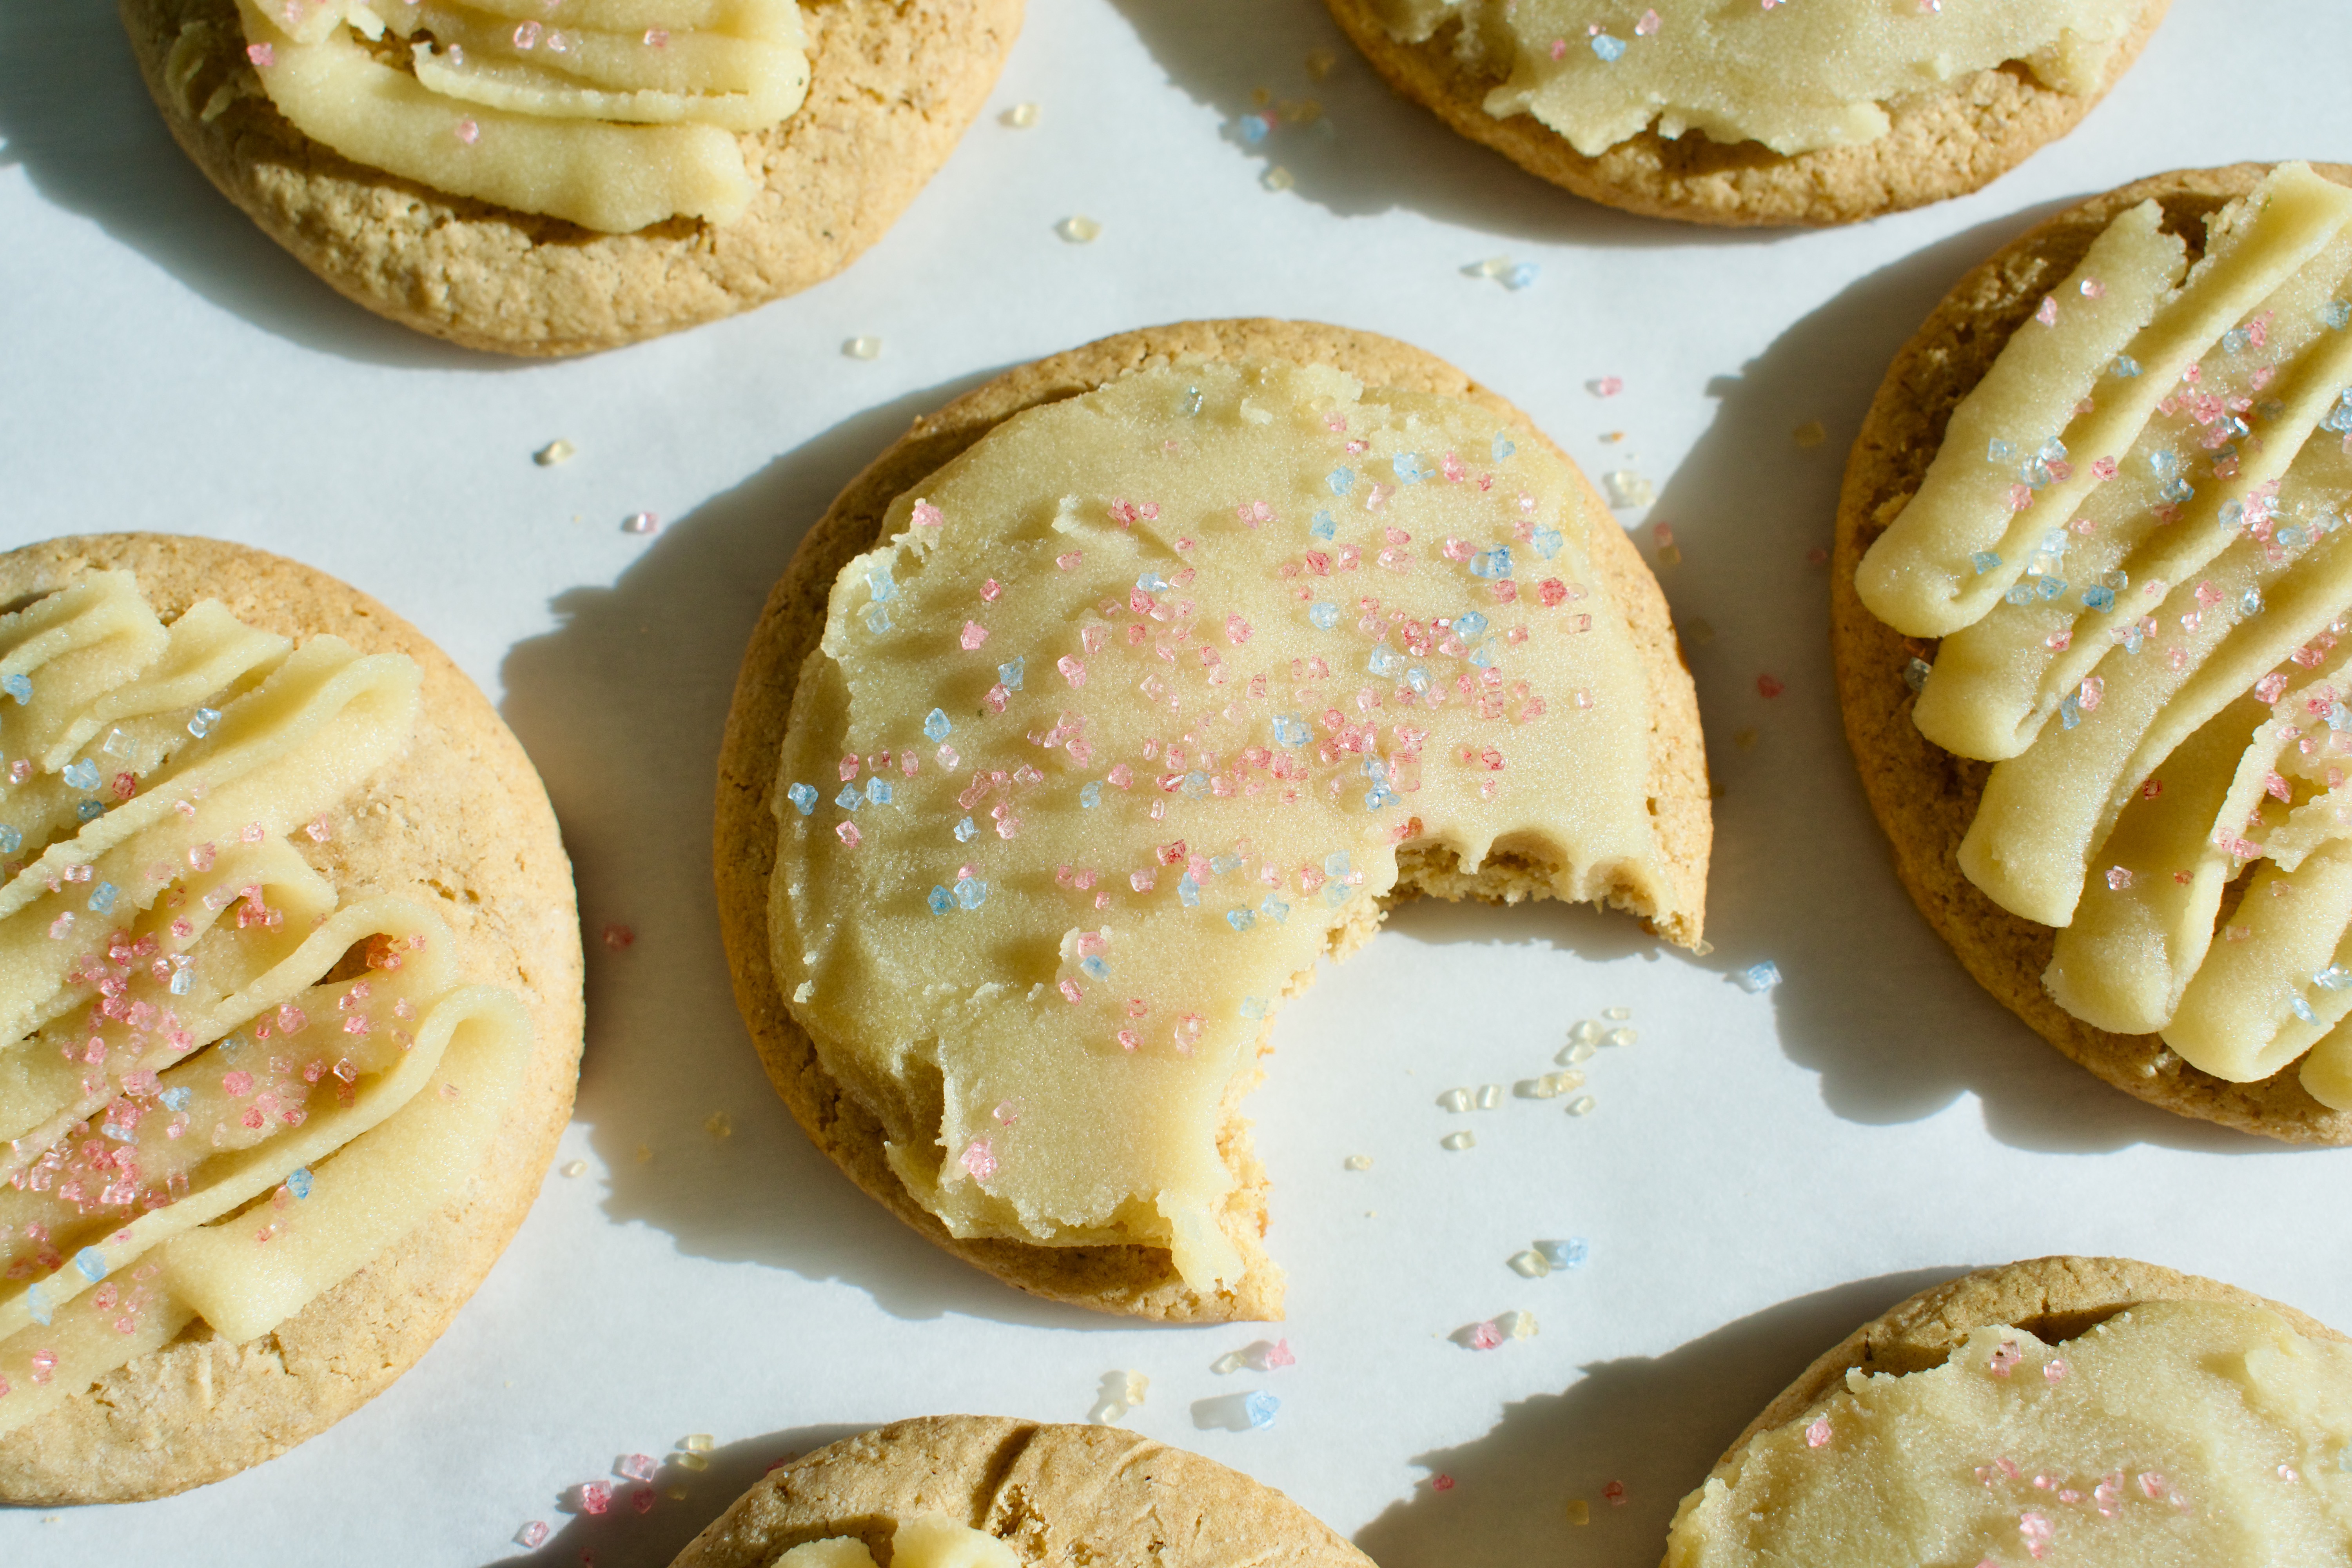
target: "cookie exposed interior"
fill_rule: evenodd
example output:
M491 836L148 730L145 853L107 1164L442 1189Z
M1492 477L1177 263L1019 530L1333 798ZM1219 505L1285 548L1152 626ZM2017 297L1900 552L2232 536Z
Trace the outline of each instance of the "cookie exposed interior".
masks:
M1145 1440L1118 1427L1040 1424L986 1416L934 1416L904 1421L831 1445L772 1472L690 1543L671 1568L761 1568L798 1544L845 1536L861 1539L883 1563L898 1524L920 1513L937 1513L1004 1541L1025 1563L1088 1563L1109 1568L1364 1568L1369 1559L1283 1494L1195 1454Z
M1423 44L1403 44L1390 36L1381 19L1379 0L1326 0L1340 26L1399 94L1433 111L1457 132L1498 151L1532 174L1591 200L1645 216L1733 226L1840 224L1960 195L1984 185L2073 129L2105 93L2084 97L2046 88L2019 63L1979 73L1948 92L1891 103L1892 129L1878 141L1784 156L1752 142L1725 145L1695 132L1671 141L1650 130L1591 158L1528 114L1495 118L1481 106L1500 79L1466 68L1454 50L1458 24L1447 25ZM2133 29L2115 53L2105 89L2119 80L2168 9L2169 0L2148 0Z
M331 632L364 652L403 652L423 671L422 704L412 745L338 807L335 835L309 847L310 862L345 892L401 893L429 903L454 931L465 975L517 991L530 1016L535 1043L517 1100L464 1194L277 1328L241 1346L224 1342L198 1321L178 1338L100 1380L97 1389L0 1438L0 1499L25 1504L128 1500L160 1496L225 1477L312 1436L389 1385L431 1345L489 1269L528 1209L570 1111L581 1040L581 958L572 884L551 810L528 759L472 683L415 630L362 595L309 568L257 551L205 540L121 534L55 541L0 556L0 605L12 609L66 584L83 569L130 569L166 621L200 598L217 598L244 623L299 638Z
M1166 1250L1139 1246L1042 1247L1002 1240L957 1240L909 1197L883 1160L879 1124L817 1066L813 1047L785 1012L769 966L765 911L776 829L765 811L796 671L823 627L826 596L843 564L873 543L886 507L1013 411L1097 386L1126 370L1185 354L1336 364L1370 385L1435 392L1481 404L1517 430L1525 418L1438 361L1386 340L1311 325L1275 322L1199 323L1127 335L1017 371L923 422L855 483L812 533L771 601L745 663L722 760L717 872L739 1002L779 1089L814 1140L872 1194L939 1244L1025 1289L1106 1310L1181 1320L1273 1316L1279 1305L1279 1276L1255 1244L1265 1222L1264 1180L1234 1104L1255 1075L1241 1073L1228 1094L1221 1151L1235 1183L1226 1233L1244 1248L1249 1267L1237 1289L1195 1293L1174 1277ZM1594 567L1624 616L1654 689L1650 798L1666 855L1696 890L1707 840L1706 791L1694 700L1656 586L1620 529L1594 530ZM1403 857L1399 890L1512 900L1538 881L1531 868L1496 856L1472 879L1446 856ZM1334 942L1342 952L1374 930L1378 911L1369 909Z
M2167 228L2201 255L2205 217L2253 187L2266 171L2261 164L2165 174L2101 196L2060 215L2013 242L1964 278L1895 359L1874 402L1848 463L1838 514L1832 574L1832 636L1843 717L1867 795L1893 850L1898 876L1925 916L1978 981L2053 1045L2115 1086L2168 1110L2294 1142L2352 1143L2352 1115L2326 1109L2287 1071L2253 1083L2233 1084L2187 1066L2154 1036L2122 1036L2096 1029L2063 1011L2042 986L2054 933L1997 907L1958 870L1958 847L1974 816L1990 765L1953 756L1926 742L1913 722L1905 668L1933 647L1899 637L1863 606L1853 585L1861 560L1899 503L1915 492L1942 442L1947 421L2007 342L2116 214L2152 197L2161 202ZM2339 183L2352 176L2343 166L2315 165Z
M747 165L761 186L745 218L721 228L677 218L625 235L601 235L568 223L449 196L347 161L297 132L260 91L232 0L119 0L142 73L173 136L215 185L276 240L341 293L378 314L471 348L550 357L594 352L723 317L800 290L835 274L879 237L948 156L985 99L1019 28L1023 0L950 0L912 11L881 0L830 0L804 6L812 77L805 102L783 125L743 137Z

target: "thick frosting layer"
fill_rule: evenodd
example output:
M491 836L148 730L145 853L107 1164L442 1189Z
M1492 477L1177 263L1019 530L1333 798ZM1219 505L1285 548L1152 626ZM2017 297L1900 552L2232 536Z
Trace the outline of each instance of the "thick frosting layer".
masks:
M2352 1486L2342 1467L2352 1444L2352 1346L2305 1338L2262 1307L2161 1300L2142 1305L2060 1345L2005 1326L1978 1329L1941 1368L1900 1376L1848 1372L1845 1389L1747 1445L1732 1469L1685 1500L1669 1540L1666 1568L1721 1568L1784 1563L1873 1568L1890 1563L2041 1564L2042 1568L2246 1568L2342 1563L2352 1531Z
M164 627L126 573L97 573L0 621L0 1433L19 1426L200 1319L234 1343L268 1332L460 1192L516 1091L530 1045L530 1021L511 993L461 984L447 928L421 904L388 896L344 900L295 847L332 837L335 805L408 744L419 672L400 655L362 657L333 637L295 647L205 601Z
M900 1522L894 1531L891 1545L891 1568L1020 1568L1021 1557L1003 1540L936 1513L921 1513ZM876 1568L874 1556L860 1538L845 1536L805 1542L789 1549L776 1560L776 1568Z
M757 185L735 134L777 125L800 106L809 77L796 0L238 0L251 58L266 92L299 131L354 161L446 191L618 234L682 215L725 225L742 216Z
M1483 105L1494 116L1530 113L1590 157L1650 129L1671 140L1694 130L1725 144L1752 140L1783 154L1874 141L1888 132L1887 103L1948 89L1966 76L2011 61L2022 62L2049 86L2079 95L2095 92L2105 80L2110 57L2141 7L2130 0L1977 0L1939 8L1877 0L1813 0L1759 6L1754 0L1709 0L1643 12L1597 0L1379 0L1391 35L1417 44L1458 18L1455 48L1471 65L1504 79Z
M2352 1008L2352 890L2336 889L2339 858L2352 865L2352 717L2339 643L2352 611L2352 537L2341 526L2352 492L2352 192L2291 163L2214 218L2204 255L2192 268L2153 201L2119 216L1955 412L1927 477L1864 558L1856 584L1864 604L1900 632L1943 637L1914 711L1923 735L1958 754L1996 762L1959 855L1963 871L2000 905L2060 931L2046 983L2063 1006L2095 1026L2124 1033L2158 1033L2191 1065L2235 1082L2264 1078L2303 1058L2303 1084L2330 1107L2352 1108L2352 1034L2335 1027Z
M891 509L883 546L855 561L834 586L822 647L803 670L776 784L780 840L770 915L776 975L828 1073L876 1112L899 1179L958 1235L1163 1246L1196 1289L1238 1279L1240 1213L1221 1139L1270 1011L1349 931L1368 928L1407 842L1452 852L1465 871L1509 856L1549 895L1620 904L1696 940L1651 821L1645 681L1622 614L1595 584L1588 530L1614 526L1567 468L1464 403L1362 387L1336 370L1203 363L1150 371L1013 418Z

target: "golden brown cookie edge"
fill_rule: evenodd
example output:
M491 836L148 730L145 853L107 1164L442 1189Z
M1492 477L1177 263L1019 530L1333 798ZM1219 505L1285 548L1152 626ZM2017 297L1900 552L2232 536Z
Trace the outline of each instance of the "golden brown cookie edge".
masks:
M2331 1111L2304 1090L2292 1068L2258 1083L2233 1084L2187 1065L2153 1036L2127 1037L2095 1029L2061 1009L2041 983L2055 942L2052 931L1999 908L1959 872L1957 853L1990 769L1932 747L1909 721L1913 696L1902 680L1903 667L1932 646L1897 636L1863 606L1853 584L1863 554L1882 531L1881 510L1913 492L1941 441L1950 410L1977 383L2008 340L2116 214L2150 197L2165 204L2168 226L2201 248L2203 216L2254 186L2271 165L2242 164L2159 174L2093 198L2033 227L1964 276L1892 363L1853 447L1841 491L1831 575L1832 654L1843 724L1872 809L1887 838L1898 878L1923 915L1979 984L2054 1047L2116 1088L2169 1111L2289 1142L2352 1144L2352 1113ZM2331 178L2352 184L2352 165L2315 164Z
M888 0L843 0L806 8L812 46L809 100L782 126L741 138L763 180L751 214L724 230L679 218L626 236L604 236L556 219L444 194L345 159L299 132L268 102L246 60L233 0L117 0L143 80L173 138L210 181L278 245L349 300L398 323L472 349L554 358L599 352L737 313L808 288L843 269L881 237L949 156L983 105L1021 26L1024 0L924 0L911 42L894 36L909 8ZM245 84L234 105L205 123L163 79L165 63L184 24L211 26L206 66L191 81L192 99L226 82ZM814 191L814 205L794 205L795 195ZM386 239L378 254L361 241Z
M436 906L453 917L471 964L486 963L526 997L536 1048L519 1100L470 1193L270 1333L241 1348L224 1345L203 1325L103 1379L94 1392L0 1439L0 1500L40 1506L151 1500L226 1477L314 1436L383 1391L427 1351L488 1274L528 1212L570 1114L583 1035L582 955L569 863L544 790L522 749L478 689L429 638L371 597L313 568L257 549L194 537L125 533L51 540L0 555L0 604L64 581L83 567L131 567L167 614L201 596L218 597L247 622L286 632L334 633L366 651L403 651L423 668L428 712L406 759L380 774L350 805L463 796L474 852L430 867L451 889ZM452 911L469 906L490 912L458 922Z
M1013 1241L957 1239L908 1194L882 1156L882 1127L819 1067L813 1044L792 1018L772 979L766 913L777 832L768 804L799 670L820 639L831 584L851 558L874 545L888 504L1018 411L1092 390L1123 374L1186 354L1225 359L1258 355L1339 366L1371 387L1392 386L1454 395L1479 404L1545 444L1581 479L1580 471L1519 410L1441 359L1387 337L1311 322L1231 319L1180 323L1120 334L1016 368L920 419L853 481L807 535L768 600L748 649L730 713L719 766L714 867L722 931L739 1007L778 1092L814 1142L866 1192L929 1240L1007 1282L1038 1296L1098 1310L1181 1322L1279 1317L1281 1274L1254 1244L1244 1249L1249 1267L1239 1289L1205 1299L1177 1279L1164 1249L1133 1247L1053 1247ZM1594 530L1593 563L1624 609L1653 686L1653 802L1689 921L1671 939L1699 942L1712 817L1695 689L1682 658L1662 591L1628 537L1586 485L1590 514L1609 523ZM1232 1205L1265 1226L1265 1175L1247 1148L1246 1124L1230 1114L1220 1143L1240 1183Z
M1399 95L1433 111L1456 132L1499 152L1528 173L1592 201L1647 216L1726 226L1828 226L1853 222L1967 194L1991 182L2074 127L2129 68L2168 10L2171 0L2150 0L2116 54L2105 84L2087 98L2044 87L2016 63L1978 74L1946 92L1890 105L1890 133L1870 143L1783 156L1754 142L1722 144L1696 132L1675 140L1648 131L1594 157L1580 153L1563 137L1528 114L1496 118L1482 108L1495 79L1468 70L1453 53L1454 25L1419 45L1391 38L1377 15L1378 0L1325 0L1342 30Z
M902 1520L934 1510L1006 1542L1028 1563L1095 1563L1113 1568L1368 1568L1369 1560L1286 1495L1204 1458L1111 1426L1041 1424L999 1417L947 1415L902 1421L827 1446L769 1474L684 1549L670 1568L757 1568L806 1542L856 1535L879 1554Z

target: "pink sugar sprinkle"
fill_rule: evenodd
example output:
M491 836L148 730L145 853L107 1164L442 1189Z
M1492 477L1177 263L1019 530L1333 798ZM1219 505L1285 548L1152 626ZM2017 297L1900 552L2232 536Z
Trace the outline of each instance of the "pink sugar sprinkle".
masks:
M2070 1369L2067 1363L2062 1358L2054 1358L2044 1364L2043 1374L2047 1382L2053 1384L2063 1380Z
M845 821L836 825L835 831L841 842L846 847L852 848L857 847L862 843L862 834L855 823Z
M476 121L470 118L460 119L455 130L455 135L463 144L471 145L478 142L479 135L479 128Z
M2054 295L2046 295L2032 318L2044 326L2055 326L2057 320L2057 302Z
M516 1543L527 1549L534 1549L546 1542L551 1533L549 1526L542 1521L533 1521L528 1522L520 1528L513 1538Z
M592 1515L603 1515L608 1510L612 1496L610 1488L603 1482L592 1481L582 1485L578 1489L580 1506L583 1512Z
M976 650L989 638L990 631L977 622L966 621L959 638L960 646L966 651Z
M1075 1005L1081 1001L1084 994L1083 990L1074 980L1065 979L1059 982L1056 988L1066 1002Z
M1646 37L1656 35L1662 25L1661 18L1655 9L1645 11L1635 26L1634 30L1637 36Z
M1073 656L1066 655L1056 660L1055 668L1072 688L1081 688L1085 685L1087 673L1085 664Z
M2022 1358L2015 1341L2004 1341L1997 1347L1989 1359L1988 1367L1997 1377L2007 1378ZM2009 1473L2015 1474L2013 1467Z
M1605 1484L1602 1489L1602 1495L1613 1506L1621 1506L1625 1502L1626 1489L1622 1481L1612 1479Z
M1819 1448L1826 1446L1832 1441L1832 1428L1826 1415L1818 1417L1805 1428L1805 1436L1808 1447L1811 1448Z
M640 1486L631 1492L631 1504L639 1515L648 1514L655 1506L657 1500L657 1492L651 1486Z
M658 1464L649 1455L636 1453L622 1457L614 1467L614 1474L643 1482L651 1480L656 1472Z
M993 603L1003 593L1002 585L992 577L985 582L980 591L980 595L984 602Z
M984 1183L998 1170L998 1162L985 1139L976 1139L967 1145L961 1158L961 1163L974 1180Z
M1230 614L1225 617L1224 629L1229 641L1236 646L1247 643L1254 630L1249 623L1237 614Z
M2012 511L2021 511L2031 504L2033 493L2030 487L2022 483L2014 483L2008 489L2008 508Z
M1432 1485L1434 1490L1441 1492L1453 1490L1456 1483L1450 1475L1441 1473L1433 1478Z
M1623 389L1623 383L1621 377L1608 374L1587 383L1589 391L1595 396L1605 399L1619 395Z
M2136 1479L2138 1486L2147 1498L2152 1500L2162 1499L2167 1488L2166 1479L2159 1473L2151 1471L2139 1474Z
M1760 695L1767 699L1776 698L1785 690L1784 683L1769 673L1759 675L1757 680L1757 688Z
M1275 512L1268 503L1261 500L1242 504L1236 508L1236 517L1246 525L1254 529L1265 523L1275 520Z
M273 67L275 63L273 47L267 43L249 44L246 52L249 60L255 67L266 68Z
M645 47L658 49L667 47L669 37L667 30L658 27L648 27L643 36Z
M943 526L943 515L940 509L926 500L919 499L912 507L912 522L918 527L939 528Z
M1475 1351L1486 1351L1499 1347L1505 1342L1498 1325L1494 1320L1479 1322L1473 1330L1467 1346Z
M1058 569L1067 571L1076 568L1083 561L1083 552L1071 552L1056 557L1055 563Z
M609 923L604 926L602 935L604 943L607 949L617 952L624 951L632 946L636 937L632 928L625 924Z
M1132 1052L1138 1049L1141 1042L1139 1035L1133 1029L1123 1029L1117 1032L1116 1038L1124 1050Z

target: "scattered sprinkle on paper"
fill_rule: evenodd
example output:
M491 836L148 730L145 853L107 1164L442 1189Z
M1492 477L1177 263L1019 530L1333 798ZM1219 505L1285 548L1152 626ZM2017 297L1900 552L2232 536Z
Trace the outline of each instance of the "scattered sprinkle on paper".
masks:
M1823 424L1817 419L1807 421L1797 426L1791 433L1797 447L1810 448L1822 445L1827 439L1827 432Z
M1612 374L1588 381L1587 385L1589 391L1596 397L1604 398L1613 397L1623 390L1623 381L1619 377Z
M845 340L841 348L845 356L862 361L871 361L878 357L883 348L882 341L878 337L861 335Z
M657 515L650 511L640 511L629 515L620 526L623 532L633 535L651 535L658 531L661 524Z
M1261 184L1269 191L1279 192L1292 188L1295 179L1286 167L1278 164L1268 167L1261 176Z
M1621 510L1647 507L1655 501L1655 487L1645 478L1629 469L1610 471L1602 477L1609 503L1612 509Z
M567 440L559 438L533 453L533 460L536 465L544 468L557 466L570 459L576 452L575 446Z
M568 1178L576 1178L585 1173L589 1168L587 1161L575 1159L564 1163L561 1168L562 1174Z
M1781 976L1775 961L1764 960L1738 971L1734 975L1735 982L1744 990L1751 994L1759 994L1771 990L1780 983Z
M705 1131L715 1140L723 1141L732 1134L731 1121L725 1111L714 1111L704 1124Z
M1064 219L1055 226L1055 231L1065 241L1075 244L1090 243L1099 237L1103 227L1097 221L1082 215L1074 215Z
M1001 123L1012 128L1025 129L1036 124L1039 115L1039 106L1034 102L1023 102L1008 108L999 116Z

